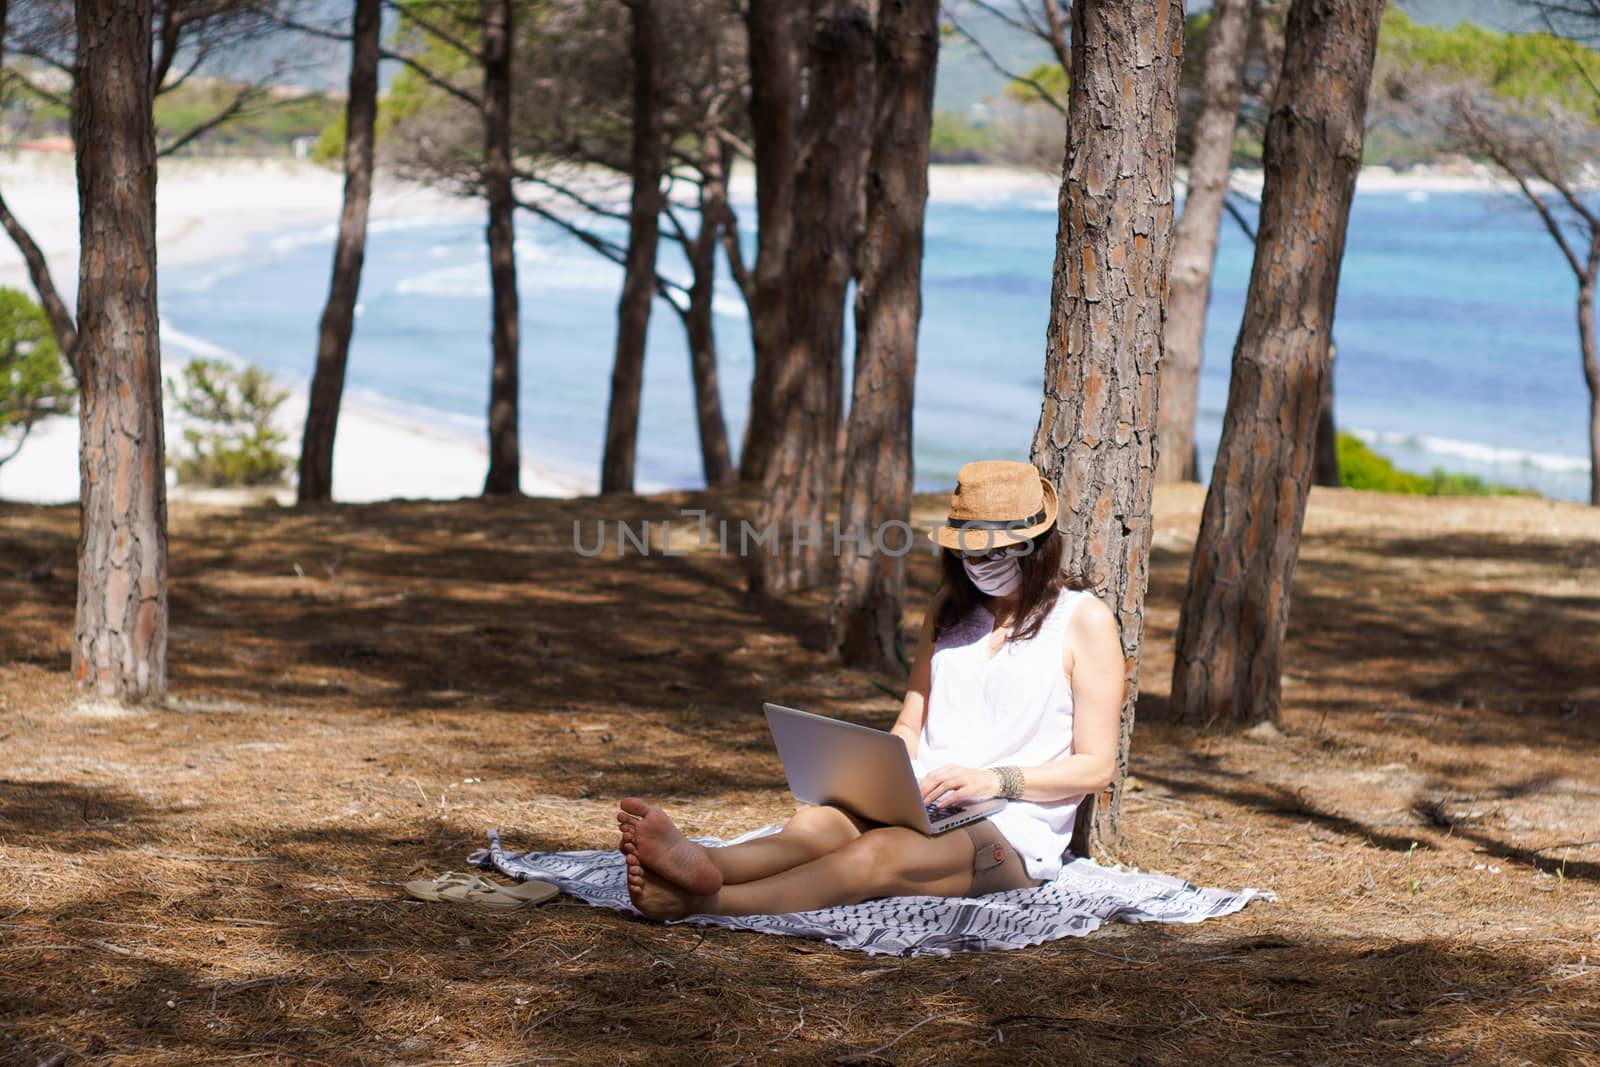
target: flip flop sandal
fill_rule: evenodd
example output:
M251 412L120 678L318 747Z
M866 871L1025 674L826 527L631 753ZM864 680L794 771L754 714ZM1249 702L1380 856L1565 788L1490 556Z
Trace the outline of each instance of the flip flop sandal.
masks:
M500 910L511 910L548 901L560 893L556 886L538 881L527 881L508 886L491 881L478 875L459 872L450 872L433 879L406 882L404 888L408 894L418 899L433 902L458 902Z

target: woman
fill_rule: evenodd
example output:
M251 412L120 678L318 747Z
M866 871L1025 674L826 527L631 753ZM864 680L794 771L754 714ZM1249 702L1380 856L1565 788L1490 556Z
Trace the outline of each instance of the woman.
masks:
M985 460L962 467L946 523L931 534L942 548L944 581L926 614L911 683L893 731L906 742L926 801L953 804L1003 796L1011 802L988 818L931 838L910 828L869 824L836 807L804 807L776 834L734 846L707 849L686 839L661 810L635 798L623 799L618 816L631 899L642 914L659 920L705 913L731 915L788 913L901 895L970 896L1040 884L1058 874L1080 799L1104 788L1113 777L1124 691L1124 659L1111 609L1062 573L1055 489L1028 463Z

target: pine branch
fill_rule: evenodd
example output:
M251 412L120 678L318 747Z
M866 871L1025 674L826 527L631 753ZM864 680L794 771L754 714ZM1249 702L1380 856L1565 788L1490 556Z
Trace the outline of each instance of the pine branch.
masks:
M1027 75L1014 72L1005 67L981 41L947 10L947 19L956 33L974 47L982 59L997 73L1008 80L1032 89L1042 102L1046 103L1063 115L1067 114L1065 104L1056 99L1041 83Z

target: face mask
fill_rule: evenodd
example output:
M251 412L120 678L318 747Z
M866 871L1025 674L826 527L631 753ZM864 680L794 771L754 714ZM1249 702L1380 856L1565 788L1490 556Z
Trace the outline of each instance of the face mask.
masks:
M1015 591L1020 583L1020 562L1016 556L1007 555L999 559L963 559L963 565L970 579L980 592L988 596L1005 597Z

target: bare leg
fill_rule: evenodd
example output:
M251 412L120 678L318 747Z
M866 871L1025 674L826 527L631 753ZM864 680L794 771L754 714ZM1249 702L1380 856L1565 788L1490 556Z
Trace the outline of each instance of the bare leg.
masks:
M642 913L654 919L670 919L692 914L747 915L789 913L854 903L883 896L918 895L955 896L965 895L972 886L973 848L968 835L952 833L930 838L907 828L889 827L867 831L836 850L810 862L755 881L725 885L714 894L694 894L651 871L635 853L627 856L630 897Z
M779 833L738 845L716 848L706 848L686 840L661 810L629 797L618 814L622 853L639 855L642 867L699 895L716 891L696 859L688 859L680 850L685 846L699 850L721 874L720 885L755 881L809 862L838 849L861 834L862 828L853 817L832 806L800 808ZM690 875L699 880L692 887L674 876L687 862L693 865ZM672 859L660 858L670 852Z
M622 834L621 851L627 856L637 856L638 861L656 874L694 895L714 894L723 884L722 874L709 858L709 850L687 839L663 811L636 798L623 798L618 815L619 828Z

